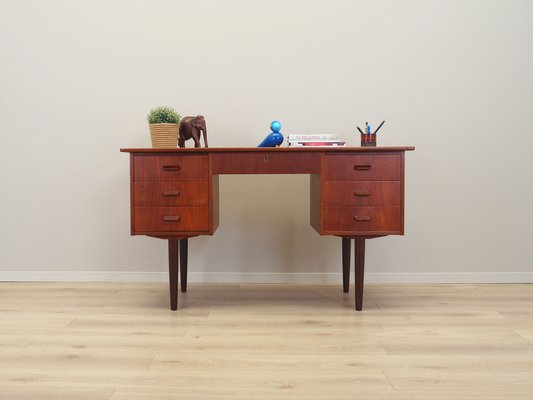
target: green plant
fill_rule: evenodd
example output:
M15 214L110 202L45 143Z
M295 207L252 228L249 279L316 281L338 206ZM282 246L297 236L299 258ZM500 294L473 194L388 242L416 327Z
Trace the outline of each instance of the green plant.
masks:
M181 117L173 108L164 106L160 106L162 107L157 107L151 110L150 111L147 117L149 123L151 124L166 123L170 123L179 124Z

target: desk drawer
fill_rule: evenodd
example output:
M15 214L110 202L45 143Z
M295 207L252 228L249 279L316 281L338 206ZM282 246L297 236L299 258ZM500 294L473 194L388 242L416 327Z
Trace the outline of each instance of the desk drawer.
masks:
M139 155L134 157L134 181L170 181L193 180L208 180L209 162L207 156L187 156L143 156Z
M362 232L381 232L396 233L402 231L401 212L399 206L332 206L325 209L325 231L345 232L355 234Z
M209 208L206 206L190 206L186 207L135 207L134 232L176 232L199 231L209 231Z
M325 181L326 205L355 205L394 206L400 206L401 189L401 185L399 181Z
M321 157L319 153L307 152L292 152L289 158L286 152L273 151L264 151L252 152L244 154L237 153L215 154L212 162L213 174L319 174L321 166Z
M208 205L209 188L208 181L179 181L177 182L134 182L134 190L135 206L172 206L195 205Z
M325 155L325 176L326 180L375 180L396 181L401 179L402 173L402 164L400 155L390 154L381 154L363 155L360 154L356 155Z

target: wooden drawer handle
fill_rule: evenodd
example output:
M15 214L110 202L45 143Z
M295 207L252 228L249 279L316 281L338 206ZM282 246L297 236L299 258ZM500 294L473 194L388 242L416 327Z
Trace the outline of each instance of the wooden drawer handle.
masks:
M371 216L355 216L353 217L354 221L362 222L360 221L369 221L371 220Z
M180 216L163 216L163 220L169 222L176 221L180 221Z
M181 195L181 192L179 191L163 191L163 196L168 197L176 197Z
M371 193L366 191L355 191L354 194L354 196L359 197L366 197L370 196Z
M356 165L358 164L354 165L354 170L362 171L366 171L370 170L372 166L370 165Z
M164 166L163 165L162 170L166 172L179 171L181 170L181 168L180 166L176 166L168 165L169 166Z

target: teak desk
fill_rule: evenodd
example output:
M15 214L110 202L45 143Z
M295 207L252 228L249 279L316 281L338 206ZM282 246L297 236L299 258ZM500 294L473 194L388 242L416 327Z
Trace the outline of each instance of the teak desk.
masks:
M404 235L404 151L412 151L415 147L336 147L332 148L234 148L120 149L130 154L131 235L145 235L168 240L169 248L169 276L171 309L176 311L178 303L178 269L181 276L181 291L186 292L187 282L188 238L203 235L213 235L219 223L219 174L310 174L310 223L320 235L334 235L342 238L343 289L346 294L349 290L351 239L354 239L355 301L356 310L362 310L364 277L365 240L388 235Z

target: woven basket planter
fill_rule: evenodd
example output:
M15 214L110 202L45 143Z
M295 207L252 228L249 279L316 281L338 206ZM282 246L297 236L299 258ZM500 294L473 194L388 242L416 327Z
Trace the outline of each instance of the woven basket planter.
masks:
M179 132L179 124L167 123L162 123L158 124L149 124L150 128L150 132L152 145L153 148L176 148Z

